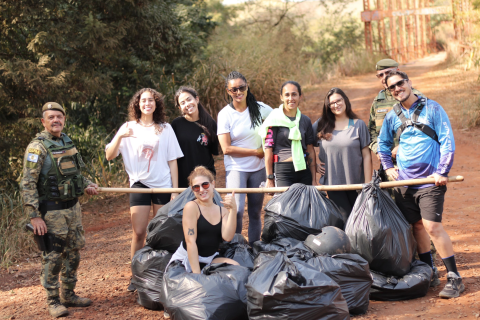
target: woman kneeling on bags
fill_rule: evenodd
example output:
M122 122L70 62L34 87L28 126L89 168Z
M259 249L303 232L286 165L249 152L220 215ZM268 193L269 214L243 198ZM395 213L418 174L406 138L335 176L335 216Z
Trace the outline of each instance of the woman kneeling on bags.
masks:
M191 187L195 195L196 199L187 203L184 208L183 215L183 222L184 240L171 258L170 263L176 260L181 260L187 271L200 274L202 269L212 263L227 263L235 265L239 265L236 261L226 258L217 258L219 246L223 241L231 241L235 234L237 219L237 212L236 203L234 199L235 194L227 195L222 203L225 207L221 207L213 203L215 184L213 174L206 168L202 166L197 166L188 178Z

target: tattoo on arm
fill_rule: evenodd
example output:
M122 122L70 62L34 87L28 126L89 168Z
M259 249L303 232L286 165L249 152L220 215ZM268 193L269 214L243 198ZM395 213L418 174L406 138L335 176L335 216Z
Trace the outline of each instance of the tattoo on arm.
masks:
M309 167L313 164L313 158L311 157L307 157L307 163Z
M189 228L188 231L188 235L194 235L194 229L193 228Z

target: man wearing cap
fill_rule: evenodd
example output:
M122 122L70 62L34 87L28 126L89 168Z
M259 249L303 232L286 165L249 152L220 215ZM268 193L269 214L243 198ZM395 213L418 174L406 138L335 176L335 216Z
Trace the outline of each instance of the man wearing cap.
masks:
M399 63L391 59L382 59L376 63L376 76L379 80L383 88L374 100L370 112L370 116L368 126L371 137L370 149L376 154L378 159L380 160L377 152L377 140L385 117L388 112L393 109L393 107L397 102L386 88L385 78L390 72L399 70ZM395 162L399 141L395 138L392 151L392 159L395 164ZM425 96L419 91L413 88L413 93L418 96ZM381 171L383 171L381 167Z
M68 315L67 307L85 307L91 304L91 299L78 297L74 291L77 280L77 271L80 261L80 255L79 250L84 247L85 243L81 209L77 198L85 193L92 195L98 194L98 186L81 175L81 168L85 166L71 139L62 132L65 122L65 111L62 106L54 102L48 102L42 107L43 116L41 120L45 130L36 136L28 146L25 153L23 175L21 186L25 211L29 216L36 235L43 236L46 250L42 252L42 267L40 279L47 293L47 303L49 312L54 318ZM61 272L61 297L59 290L59 276Z

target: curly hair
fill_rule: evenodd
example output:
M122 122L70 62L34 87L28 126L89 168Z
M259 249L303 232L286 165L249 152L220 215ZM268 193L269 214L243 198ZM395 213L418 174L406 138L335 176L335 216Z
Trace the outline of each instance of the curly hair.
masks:
M155 124L155 133L160 134L165 126L166 120L166 116L164 110L164 106L163 95L155 90L150 88L144 88L137 91L130 100L128 108L129 118L130 121L135 121L138 123L141 117L141 112L139 104L141 95L145 92L149 92L153 95L155 102L156 107L153 116L153 121Z
M192 182L195 178L200 176L205 177L211 182L214 181L214 176L210 170L203 166L197 166L190 174L187 179L188 179L189 185L192 186Z
M325 98L324 103L322 114L319 121L317 129L317 137L320 139L330 140L332 137L332 133L335 127L335 116L331 110L330 106L330 98L333 94L337 94L341 95L344 100L346 107L346 114L348 118L353 119L358 119L358 116L352 111L351 104L347 96L344 91L339 88L335 88L335 87L330 89Z

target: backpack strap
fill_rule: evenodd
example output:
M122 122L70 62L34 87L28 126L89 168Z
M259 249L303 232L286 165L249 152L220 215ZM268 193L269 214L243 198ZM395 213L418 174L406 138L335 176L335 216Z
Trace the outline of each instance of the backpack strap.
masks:
M427 125L422 123L418 123L418 118L423 109L426 104L426 99L422 97L417 107L412 116L412 119L407 119L401 110L400 103L395 104L393 108L394 112L398 116L402 123L398 129L396 134L399 141L401 135L407 127L413 126L415 128L419 130L434 140L439 143L437 134L434 129Z

